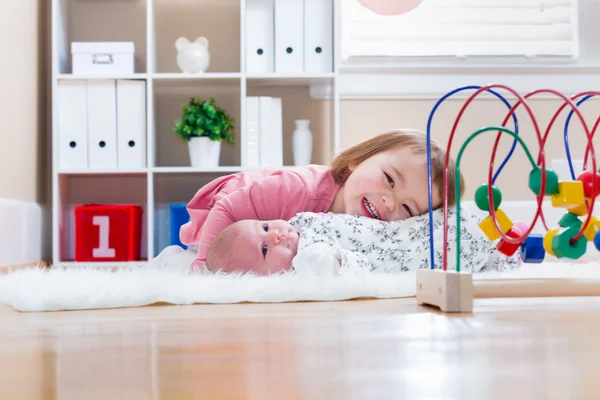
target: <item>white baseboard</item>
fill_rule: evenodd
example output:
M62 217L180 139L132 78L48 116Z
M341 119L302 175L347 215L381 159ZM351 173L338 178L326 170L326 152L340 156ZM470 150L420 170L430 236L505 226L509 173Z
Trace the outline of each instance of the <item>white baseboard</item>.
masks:
M0 266L8 266L39 263L50 259L50 214L47 208L37 203L6 199L0 198Z

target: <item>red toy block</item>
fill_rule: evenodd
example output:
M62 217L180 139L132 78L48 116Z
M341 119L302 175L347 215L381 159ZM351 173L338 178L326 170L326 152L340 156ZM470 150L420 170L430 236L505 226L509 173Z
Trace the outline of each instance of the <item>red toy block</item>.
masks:
M75 261L81 262L98 261L135 261L140 259L141 243L142 207L134 205L83 205L75 207Z
M512 256L520 247L522 243L509 243L504 240L505 239L501 239L497 244L497 250L501 253L507 256ZM517 229L512 228L507 232L507 236L514 238L518 238L523 234Z

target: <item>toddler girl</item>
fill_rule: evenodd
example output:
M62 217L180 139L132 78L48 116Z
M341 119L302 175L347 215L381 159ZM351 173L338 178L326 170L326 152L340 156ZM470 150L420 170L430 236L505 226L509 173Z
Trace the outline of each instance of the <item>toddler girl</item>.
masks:
M395 130L381 134L356 145L340 153L329 166L312 165L281 170L263 170L242 172L218 178L200 189L186 206L191 220L180 229L180 241L189 246L198 246L197 258L192 265L193 269L205 265L208 248L219 233L235 222L243 220L257 220L261 221L288 220L300 212L347 214L387 221L402 220L426 213L428 209L427 136L416 130ZM444 173L445 149L431 140L433 199L434 208L438 208L442 203ZM461 194L454 193L455 184L449 184L448 206L455 204L456 196L463 196L464 184L461 176ZM450 162L448 168L449 183L455 182L454 163Z

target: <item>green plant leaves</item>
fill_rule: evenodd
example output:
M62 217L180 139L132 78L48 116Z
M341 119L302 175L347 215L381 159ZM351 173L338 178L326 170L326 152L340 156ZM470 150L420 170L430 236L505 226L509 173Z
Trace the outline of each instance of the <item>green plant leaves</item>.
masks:
M234 120L226 111L215 104L215 99L211 96L208 101L203 100L197 97L192 97L188 103L183 103L181 108L182 115L180 120L175 121L173 130L179 137L185 141L189 141L192 137L208 137L212 140L234 144L235 140L235 136L232 132L235 127Z

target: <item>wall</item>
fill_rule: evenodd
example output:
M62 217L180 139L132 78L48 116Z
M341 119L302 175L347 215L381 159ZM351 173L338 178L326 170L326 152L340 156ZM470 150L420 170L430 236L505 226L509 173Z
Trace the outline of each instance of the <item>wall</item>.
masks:
M341 108L341 149L345 148L386 130L398 128L415 128L426 132L427 120L436 100L343 100ZM460 166L466 181L465 198L473 199L474 191L480 184L487 183L490 158L497 131L488 131L472 141L465 151ZM468 137L477 130L486 126L501 126L508 110L499 100L476 100L469 106L459 124L451 149L451 155L456 158L460 148ZM518 147L496 182L506 200L534 200L535 196L528 188L528 177L531 167L522 149ZM438 109L432 124L432 137L446 146L454 121L465 100L445 101ZM568 111L563 110L549 134L545 149L547 167L552 158L566 159L563 132ZM550 120L562 102L550 99L541 99L528 101L539 124L543 134ZM517 114L519 125L519 133L531 153L532 157L537 161L539 146L533 126L523 107ZM569 145L572 157L576 159L583 159L587 139L580 123L574 114L569 126ZM598 115L598 101L589 100L580 107L591 130ZM494 173L504 159L513 142L512 138L504 134L494 164ZM593 144L597 147L600 139L594 138ZM510 122L506 127L514 129ZM600 159L596 167L600 169ZM592 165L589 159L588 166Z
M0 185L0 197L41 202L49 201L49 126L47 106L47 84L49 76L48 50L50 38L48 34L49 0L24 0L20 1L0 0L0 29L3 53L10 54L12 61L0 65ZM239 14L232 1L212 3L211 18L202 19L202 25L192 21L184 21L176 25L168 23L170 13L179 3L160 0L157 4L158 52L166 56L156 59L160 71L176 71L174 41L180 34L192 38L204 33L215 38L211 43L212 49L221 49L213 59L212 70L233 71L228 65L239 65L239 42L225 38L239 37ZM425 130L427 118L435 100L343 100L341 107L341 145L342 149L388 129L407 127ZM287 110L298 110L284 119L290 135L293 128L293 119L306 116L315 122L316 144L314 162L327 162L329 158L329 144L321 133L329 124L330 105L326 102L321 107L301 88L290 91L286 89L268 90L250 89L249 94L275 95L288 93ZM455 157L460 145L468 135L483 126L500 124L506 113L504 106L498 101L478 100L471 105L459 127L451 153ZM466 196L470 199L475 188L486 180L493 138L476 139L466 152L461 168L467 181ZM507 199L532 199L532 195L527 188L526 179L530 169L522 150L518 149L497 182ZM456 114L463 101L448 101L440 108L433 125L433 137L445 143ZM565 153L562 133L566 112L563 112L550 135L546 148L547 158L564 158ZM560 104L552 100L538 100L530 102L543 127ZM180 143L173 139L159 148L158 159L171 164L175 155L185 157L186 148ZM572 152L576 158L582 158L585 144L584 132L574 118L570 135ZM535 133L522 110L519 114L521 134L535 157L537 152ZM501 142L501 150L495 164L497 168L511 142L506 136ZM582 109L588 121L593 122L591 112L596 104L590 101ZM170 122L162 121L165 125L159 127L160 135L170 135ZM291 152L287 136L285 162L291 163ZM140 58L145 55L145 40L139 39ZM194 7L204 7L209 3L205 0ZM230 34L222 35L223 28ZM179 106L179 101L173 101L174 106Z
M31 202L46 202L49 192L48 147L50 143L46 114L47 79L49 72L46 61L46 43L50 41L46 33L49 0L0 0L0 47L5 62L0 64L0 197Z

